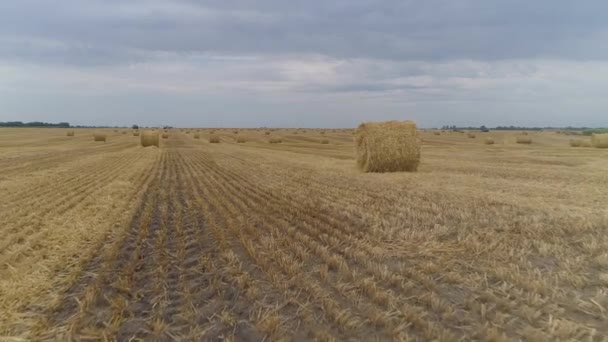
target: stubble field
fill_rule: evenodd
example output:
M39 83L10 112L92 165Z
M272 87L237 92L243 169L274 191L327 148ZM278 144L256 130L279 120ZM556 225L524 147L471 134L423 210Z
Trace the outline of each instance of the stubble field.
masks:
M476 133L476 139L457 132L423 132L422 162L417 173L364 174L355 168L352 130L214 130L221 143L209 144L209 130L170 130L160 146L143 148L129 129L107 130L107 142L93 142L91 129L76 129L74 138L66 136L66 129L0 129L0 340L238 340L368 340L608 340L608 149L569 147L570 137L553 132L531 133L532 145L516 144L516 132ZM484 137L493 137L495 145L484 145ZM271 138L281 138L281 143L268 143Z

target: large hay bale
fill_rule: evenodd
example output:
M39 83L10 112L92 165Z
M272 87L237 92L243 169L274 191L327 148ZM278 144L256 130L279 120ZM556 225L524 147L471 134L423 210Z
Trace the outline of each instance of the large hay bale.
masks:
M383 172L406 171L416 171L420 161L420 154L421 144L415 123L411 121L390 121L386 122L375 122L363 123L357 128L355 139L357 159L358 166L365 172Z
M592 134L591 141L592 146L596 148L608 148L608 133L603 133L605 134Z
M106 134L100 133L94 133L94 141L101 141L106 142Z
M433 131L433 134L436 135L440 135L442 134L438 131Z
M211 135L209 138L209 142L212 143L220 143L220 137L216 135Z
M531 144L532 142L532 138L526 135L521 135L516 137L516 143L521 144Z
M468 138L476 138L476 135L472 133L469 133L467 134Z
M143 131L140 136L140 142L143 147L154 146L159 147L160 142L159 141L159 132L157 131Z
M168 133L163 133L162 136L163 139L167 139L169 137Z
M495 142L493 138L485 138L484 143L484 144L489 145L493 145Z
M73 130L69 131L67 131L66 135L70 137L73 137L75 134Z
M321 139L320 143L323 144L329 144L329 140L327 139Z
M194 139L200 139L200 134L198 133L194 133L193 136Z
M282 143L282 139L280 138L274 137L269 139L269 143L274 144Z

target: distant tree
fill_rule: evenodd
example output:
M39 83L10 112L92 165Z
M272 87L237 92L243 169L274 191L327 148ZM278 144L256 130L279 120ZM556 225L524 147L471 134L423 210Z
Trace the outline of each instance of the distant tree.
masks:
M135 125L132 125L132 129L136 130L140 128L139 127L137 124L133 124Z

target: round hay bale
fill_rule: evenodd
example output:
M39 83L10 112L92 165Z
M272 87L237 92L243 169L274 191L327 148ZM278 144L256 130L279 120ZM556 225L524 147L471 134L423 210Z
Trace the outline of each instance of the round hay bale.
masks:
M282 143L282 139L280 138L274 137L269 139L269 143L274 144Z
M489 145L493 145L495 143L493 138L485 138L484 143L484 144Z
M140 136L140 133L138 131L134 131L133 134L133 136Z
M143 132L140 136L140 142L143 147L154 146L159 147L159 132L157 131L143 131Z
M327 133L325 131L321 131L320 133L321 135L325 135Z
M521 135L523 136L517 136L516 139L516 143L521 144L531 144L532 142L532 138L526 135Z
M100 133L94 133L94 141L101 141L106 142L106 134Z
M209 142L212 143L220 143L220 137L216 135L211 135L209 138Z
M591 142L586 140L582 140L581 143L581 147L590 147L592 146Z
M358 128L355 134L355 140L357 159L357 165L365 172L384 172L407 171L416 171L420 161L420 156L421 144L415 123L411 121L389 121L387 122L374 122L362 123Z
M233 134L239 134L239 132L240 131L237 130L233 131Z
M75 134L73 130L71 131L67 131L66 135L69 137L73 137Z
M162 136L163 139L166 139L170 136L166 133L163 133Z
M591 141L591 145L596 148L608 148L608 133L603 133L605 134L592 134Z
M236 138L236 142L239 143L245 143L246 141L246 139L242 136L240 136Z
M272 133L270 131L266 131L265 134L265 135L269 135Z
M581 147L582 143L582 140L578 139L572 139L569 141L569 145L572 147Z
M124 135L125 135L128 133L125 131L120 132Z
M433 134L439 136L437 135L441 135L442 134L438 131L433 131Z
M528 135L528 132L524 131L523 132L522 130L521 135Z
M198 133L194 133L193 136L194 139L200 139L200 134Z
M321 139L320 143L323 144L329 144L329 140L327 139Z
M472 133L469 133L467 134L468 138L473 138L471 139L476 138L476 135Z

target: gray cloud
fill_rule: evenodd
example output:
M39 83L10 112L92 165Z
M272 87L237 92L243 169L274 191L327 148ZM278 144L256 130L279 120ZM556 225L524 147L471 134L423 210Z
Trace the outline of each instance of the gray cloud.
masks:
M186 53L259 54L312 53L341 58L418 59L475 59L488 60L518 58L604 59L608 57L608 46L602 43L607 38L608 24L605 18L608 8L606 1L571 2L566 0L523 1L481 0L449 1L445 0L415 1L392 0L384 1L343 0L335 1L256 1L254 6L251 1L86 1L21 0L1 2L0 7L0 31L7 35L30 36L42 40L57 41L66 45L65 58L120 62L133 57L132 50ZM14 57L44 60L44 55L21 54ZM20 50L2 50L4 58ZM50 60L55 59L51 49Z
M399 113L407 113L426 125L450 123L463 124L564 124L607 125L603 110L608 104L601 90L608 88L608 24L608 2L596 0L580 2L565 0L514 1L490 0L382 0L279 1L219 0L200 1L124 0L24 0L0 2L0 120L31 118L74 121L101 120L104 106L112 109L115 116L107 120L134 120L133 113L147 113L148 120L159 121L170 107L178 121L201 125L227 123L278 125L353 125L358 120L400 118ZM208 111L221 112L219 119L195 114ZM578 105L584 113L575 113ZM38 103L28 100L35 96Z

